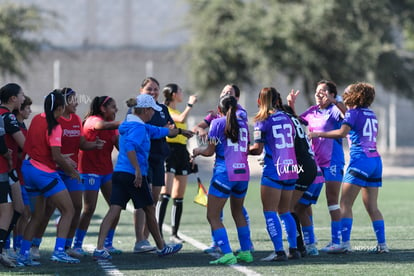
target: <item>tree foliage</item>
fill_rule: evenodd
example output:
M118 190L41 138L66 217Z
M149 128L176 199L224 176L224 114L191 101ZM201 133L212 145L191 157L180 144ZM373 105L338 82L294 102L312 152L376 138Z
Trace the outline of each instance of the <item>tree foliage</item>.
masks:
M44 27L45 21L43 16L44 12L35 6L24 6L12 4L2 4L0 7L0 70L2 74L8 73L24 77L20 67L22 62L30 62L30 54L37 52L43 42L40 38L36 36L37 32Z
M338 1L332 0L292 1L280 0L245 1L241 0L220 1L215 0L189 1L191 7L189 21L192 35L188 45L191 56L190 64L192 78L197 86L206 89L229 82L253 84L275 79L275 75L281 72L288 76L290 80L302 79L304 92L310 97L316 82L322 79L330 79L341 85L346 85L352 82L365 80L371 75L386 88L390 89L414 99L414 78L410 77L414 72L414 61L410 52L404 49L404 35L414 24L414 2L409 0L394 1L390 0L367 1L363 0Z

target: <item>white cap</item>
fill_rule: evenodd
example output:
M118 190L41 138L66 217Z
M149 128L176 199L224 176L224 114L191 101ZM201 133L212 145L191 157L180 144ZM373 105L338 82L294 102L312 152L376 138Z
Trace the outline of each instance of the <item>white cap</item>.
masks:
M136 97L137 104L134 106L137 108L152 108L156 111L160 111L163 109L158 105L157 105L155 101L151 95L147 94L141 94Z

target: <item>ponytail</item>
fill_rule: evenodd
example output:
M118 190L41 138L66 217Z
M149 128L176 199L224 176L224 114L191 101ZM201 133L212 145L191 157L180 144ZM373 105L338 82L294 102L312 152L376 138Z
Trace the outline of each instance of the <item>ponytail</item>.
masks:
M239 138L239 125L237 119L236 110L237 112L237 100L232 96L225 96L220 99L219 108L221 112L222 113L226 115L226 124L224 132L226 137L228 138L234 143L238 142Z

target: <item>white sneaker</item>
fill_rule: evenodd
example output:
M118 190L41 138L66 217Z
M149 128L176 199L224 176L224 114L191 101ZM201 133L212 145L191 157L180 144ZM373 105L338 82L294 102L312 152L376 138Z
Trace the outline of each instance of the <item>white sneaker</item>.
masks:
M386 244L380 245L379 243L375 248L371 250L371 253L379 254L388 253L390 252L389 249Z
M329 254L337 254L344 253L346 252L344 248L343 248L341 244L334 244L332 243L331 245L324 248L324 252L328 253Z
M306 245L306 252L308 256L318 256L319 254L319 252L315 244L308 244L310 245Z
M16 265L8 256L8 255L4 252L0 254L0 263L4 266L9 268L13 268L17 266Z
M151 252L156 250L156 247L151 245L148 240L143 240L139 242L136 242L134 247L133 249L133 253L140 253Z
M31 247L30 250L30 256L32 260L36 261L40 259L40 254L39 247Z
M9 249L5 249L3 250L5 254L6 253L8 257L8 258L12 260L13 261L15 261L17 259L17 255L15 251L13 250L15 249L10 248Z
M276 261L287 261L288 259L287 255L286 255L285 251L279 251L277 252L273 252L268 256L261 259L261 261L267 261L265 262Z

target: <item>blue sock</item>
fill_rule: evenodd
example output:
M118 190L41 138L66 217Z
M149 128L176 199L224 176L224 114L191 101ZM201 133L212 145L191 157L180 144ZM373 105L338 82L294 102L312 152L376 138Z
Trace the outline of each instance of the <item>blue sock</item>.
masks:
M223 254L227 254L232 252L229 242L226 230L225 228L220 228L212 231L215 242L220 248Z
M241 249L241 251L249 251L251 248L251 243L252 245L250 234L250 230L249 226L245 226L243 227L238 227L237 229L238 237Z
M64 251L66 242L66 239L65 238L61 238L57 237L55 242L55 246L54 251L58 251L60 252Z
M303 237L304 235L304 241L306 245L312 244L316 243L315 242L314 228L312 224L311 226L308 226L302 227Z
M74 248L81 248L83 243L83 241L85 237L87 232L85 230L77 229L75 234L74 243Z
M288 212L286 213L278 215L283 222L284 223L287 234L287 238L289 245L290 248L297 248L297 230L296 223L293 217L290 212Z
M13 238L13 246L15 250L18 248L20 248L21 242L23 238L23 236L21 235L15 235Z
M36 247L40 247L41 241L42 243L42 238L33 238L32 241L32 245Z
M250 226L250 220L249 215L245 207L243 205L242 210L243 214L246 220L248 226Z
M386 243L385 232L385 227L384 220L378 220L372 222L373 228L377 238L378 244L384 244Z
M32 242L24 239L22 239L20 250L20 255L27 256L29 256L30 253L30 249L32 245Z
M351 218L343 218L341 219L342 229L342 242L346 242L350 241L350 238L352 229L353 219Z
M111 247L113 243L114 233L115 233L115 229L111 229L109 230L104 242L104 247Z
M336 244L340 244L341 242L341 229L342 231L341 222L339 221L331 221L331 233L332 243Z
M71 248L73 240L72 238L68 239L70 238L66 239L66 240L65 248Z
M269 235L273 243L275 250L276 251L280 251L284 250L283 246L282 235L282 230L280 222L278 217L277 216L276 212L272 211L264 211L264 215L267 229Z

